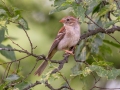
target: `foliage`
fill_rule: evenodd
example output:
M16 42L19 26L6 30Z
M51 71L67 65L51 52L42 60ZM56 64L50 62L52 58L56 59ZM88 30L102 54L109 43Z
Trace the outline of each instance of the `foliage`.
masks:
M91 36L86 36L85 39L80 40L80 42L76 49L75 54L75 61L78 63L73 67L71 67L71 71L70 80L74 77L81 77L78 79L83 79L90 75L94 77L93 74L97 74L97 77L111 79L116 79L120 74L120 69L115 68L113 63L106 60L106 56L111 55L113 50L110 48L110 44L111 45L117 48L120 48L120 42L112 36L106 31L112 28L119 27L117 24L120 23L120 1L118 0L54 0L53 10L51 10L49 14L51 14L65 10L69 8L72 13L73 13L75 17L79 18L81 23L85 23L88 25L88 29L87 33ZM12 6L6 5L6 4L3 0L0 6L0 53L6 58L10 60L10 62L6 63L7 65L5 72L1 81L0 89L7 89L11 90L16 88L20 90L24 89L25 90L29 89L39 84L44 84L50 89L54 90L54 89L49 83L58 79L61 78L65 81L63 86L62 84L60 88L67 90L69 89L72 90L68 80L66 78L59 70L61 70L63 66L62 65L68 61L68 56L66 56L62 61L61 59L61 63L59 62L49 61L52 63L58 63L60 67L56 67L51 65L50 69L52 69L52 71L50 71L46 74L41 77L41 81L32 84L28 82L25 79L30 75L26 76L22 76L20 73L21 71L19 68L9 74L10 70L11 64L18 61L18 68L19 66L20 60L21 60L29 56L33 56L37 59L44 60L46 60L44 56L40 55L37 55L33 53L33 49L35 49L33 46L29 36L27 33L28 28L28 24L26 20L22 17L21 12L22 10ZM24 30L24 32L25 32L31 47L31 52L29 52L17 44L13 42L14 38L10 37L8 37L9 33L9 28L6 26L11 24L9 23L17 24L17 27ZM4 45L3 43L6 39L7 38L9 39L21 49L19 50L14 48L10 46L12 45ZM26 55L28 56L23 57L20 59L16 59L15 51L28 54ZM107 35L114 39L116 42L111 41L106 39L105 36ZM100 32L99 32L94 35L88 33L93 32L98 30L99 29L104 30ZM91 90L96 87L97 82L95 78L95 83ZM35 67L33 67L33 68L29 74L31 74ZM39 61L36 61L36 65L37 63ZM7 70L7 75L6 73ZM60 90L62 89L57 89Z

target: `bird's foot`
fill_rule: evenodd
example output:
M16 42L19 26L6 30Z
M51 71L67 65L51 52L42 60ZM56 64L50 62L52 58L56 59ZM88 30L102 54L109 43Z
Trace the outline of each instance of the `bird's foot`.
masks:
M65 54L69 54L74 55L73 52L74 51L64 50L65 52Z

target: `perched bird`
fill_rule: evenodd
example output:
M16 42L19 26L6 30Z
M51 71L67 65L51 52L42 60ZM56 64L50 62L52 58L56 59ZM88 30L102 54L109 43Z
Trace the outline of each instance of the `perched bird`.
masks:
M66 52L64 53L68 53L73 55L73 51L70 50L70 48L75 47L75 46L78 42L80 38L80 29L79 20L76 18L72 16L68 16L63 18L60 20L61 24L62 22L64 26L60 29L50 49L48 54L47 59L50 60L54 55L57 51L62 50ZM48 64L48 61L44 61L38 68L35 73L35 75L39 74L37 75L40 76Z

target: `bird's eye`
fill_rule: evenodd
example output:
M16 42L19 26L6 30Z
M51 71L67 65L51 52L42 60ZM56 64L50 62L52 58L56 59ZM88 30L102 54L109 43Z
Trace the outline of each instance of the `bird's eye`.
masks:
M69 21L69 19L66 20Z

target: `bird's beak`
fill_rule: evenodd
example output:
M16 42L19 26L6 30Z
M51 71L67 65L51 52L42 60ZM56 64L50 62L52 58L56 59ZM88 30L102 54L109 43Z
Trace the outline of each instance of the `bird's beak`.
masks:
M63 23L65 20L63 19L62 18L59 22Z

